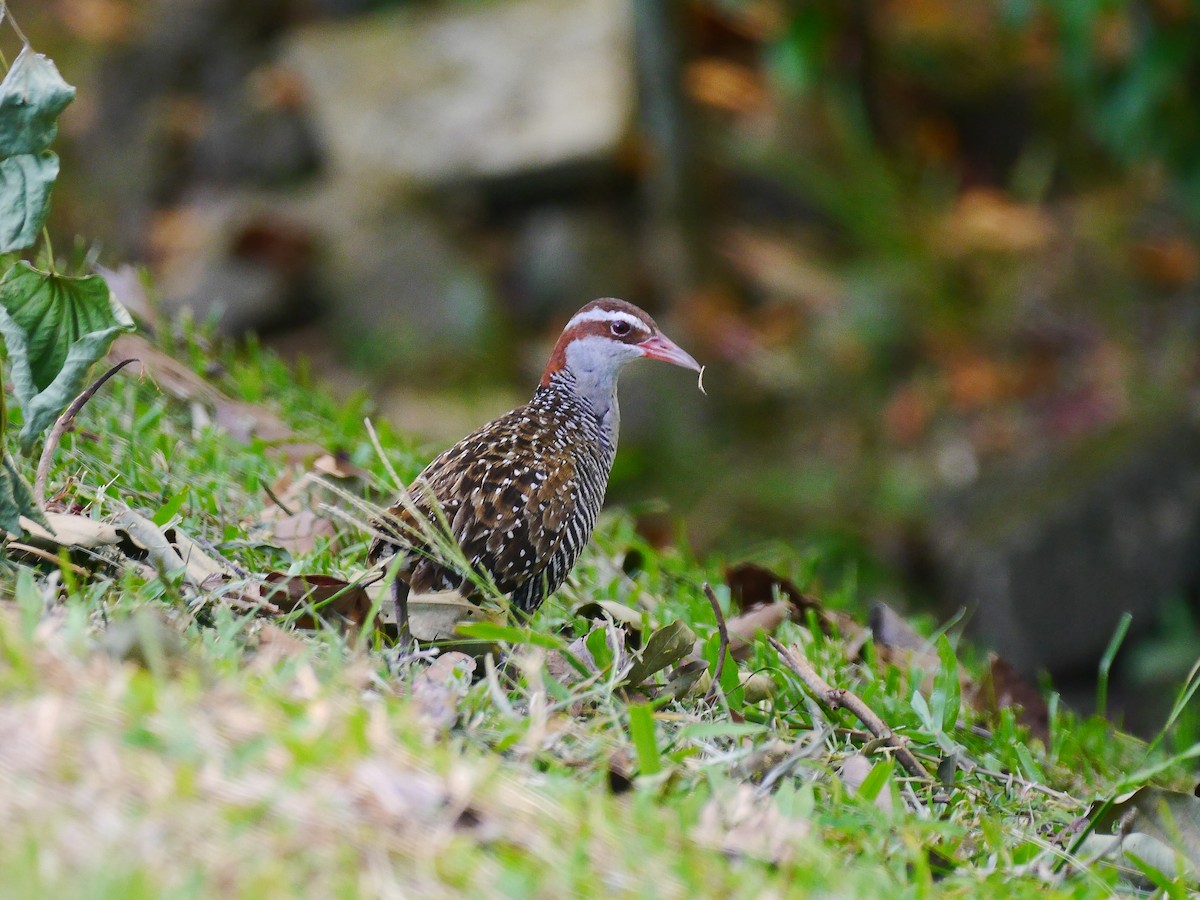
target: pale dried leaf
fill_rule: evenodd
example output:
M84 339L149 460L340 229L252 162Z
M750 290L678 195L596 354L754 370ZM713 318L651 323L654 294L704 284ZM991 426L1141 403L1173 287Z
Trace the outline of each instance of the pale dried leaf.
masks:
M865 755L857 753L844 759L838 771L849 793L856 795L873 768L873 764ZM875 806L884 811L892 811L892 796L889 790L884 789L879 792L874 801Z
M336 531L332 522L305 508L294 515L284 515L272 523L270 542L294 555L301 556L311 553L316 549L319 539L328 539L331 550L337 551L335 539Z
M784 815L769 794L761 795L751 786L740 784L713 797L704 807L693 837L699 844L728 853L754 858L782 866L796 857L797 847L807 840L812 828L809 822Z

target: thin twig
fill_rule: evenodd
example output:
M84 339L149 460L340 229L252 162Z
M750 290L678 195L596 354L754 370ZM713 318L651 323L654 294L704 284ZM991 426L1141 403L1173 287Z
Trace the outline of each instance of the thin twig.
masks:
M706 694L706 700L711 699L716 693L720 686L729 642L729 636L726 621L717 598L711 586L706 581L703 585L703 590L714 612L718 628L719 640L717 660L712 675L710 686Z
M86 577L91 574L87 570L73 563L64 561L62 558L35 546L21 542L11 541L5 545L7 549L27 554L59 567L66 566L79 576Z
M62 437L82 408L91 398L109 379L126 366L139 360L131 358L121 361L110 368L77 397L57 419L48 435L37 466L34 488L34 498L38 506L44 505L46 485L52 460Z
M285 504L275 493L269 484L265 481L260 479L259 484L272 502L288 516L294 516L297 514Z
M903 739L894 733L881 718L854 693L845 689L835 688L825 682L803 655L795 655L774 637L769 637L770 644L776 649L782 662L797 676L812 695L831 711L843 707L855 715L877 739L893 750L897 759L910 775L923 781L930 782L930 775L907 747Z

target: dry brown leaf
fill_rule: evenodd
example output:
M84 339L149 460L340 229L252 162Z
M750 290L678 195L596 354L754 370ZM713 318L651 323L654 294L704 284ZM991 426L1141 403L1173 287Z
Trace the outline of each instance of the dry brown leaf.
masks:
M710 799L701 812L699 823L693 835L698 844L725 852L758 859L774 864L782 865L795 858L797 847L807 839L811 830L810 822L783 815L770 794L761 795L752 787L740 783L731 791L722 792Z
M257 645L254 656L254 663L265 669L272 668L286 659L304 657L310 653L310 646L294 632L269 622L264 622L257 634Z
M476 660L463 652L448 651L439 655L428 668L419 673L412 683L412 696L420 712L438 731L447 731L457 719L459 702L469 689L477 666Z
M989 655L989 668L978 685L968 685L963 694L976 709L994 714L1005 707L1018 709L1016 721L1029 729L1031 736L1049 744L1049 709L1040 692L1010 664L993 651Z
M262 406L233 399L221 394L215 403L215 423L232 437L246 444L256 438L268 443L282 443L295 437L292 431L277 414Z
M295 627L313 629L319 627L318 619L332 624L349 625L356 629L363 625L371 609L371 600L364 588L338 578L321 574L293 575L272 572L266 576L266 583L261 590L262 597L273 605L283 614L301 613L294 620Z
M1045 211L1036 206L1018 203L1000 191L986 188L975 188L965 191L960 197L958 203L942 224L941 239L952 252L992 252L1027 253L1045 247L1055 235L1054 223Z
M838 771L850 794L856 794L872 770L873 764L865 755L856 753L844 759ZM876 807L889 813L893 809L891 792L885 787L876 797L874 802Z
M340 451L336 453L324 453L313 462L312 469L319 474L341 480L355 479L361 481L369 481L371 477L369 472L362 468L353 464L345 452Z
M102 546L110 546L120 543L120 536L113 526L81 515L66 513L46 513L45 516L51 528L51 532L29 519L22 517L20 521L28 539L32 542L38 544L95 549ZM9 534L14 539L22 536Z
M1140 275L1164 288L1179 289L1195 283L1200 276L1200 253L1194 243L1179 234L1152 240L1147 240L1135 245L1131 250L1134 266Z
M118 336L106 358L111 364L130 357L140 361L142 372L159 386L164 392L178 400L200 404L212 410L215 424L244 444L256 439L279 446L289 461L304 461L325 453L324 449L313 443L300 440L277 414L263 406L233 399L210 384L187 366L156 347L140 335L129 334Z
M336 532L334 524L327 519L320 517L310 510L305 509L293 515L284 515L272 521L270 542L275 545L297 556L305 555L314 551L320 539L327 539L331 550L337 551Z
M789 601L801 618L808 609L821 610L820 604L816 599L804 594L794 583L764 567L749 562L726 568L725 575L726 581L730 588L732 602L739 611L747 612L757 606L770 604L780 599Z
M927 649L928 641L917 633L902 616L885 603L878 601L872 605L869 613L868 622L877 647L882 646L896 649L915 650Z
M142 372L159 386L167 394L179 400L188 401L197 401L211 405L221 396L219 391L185 365L151 344L145 337L135 334L124 334L117 337L109 351L106 360L110 365L128 358L137 359L141 364Z
M744 659L749 655L754 637L760 631L772 634L783 622L793 618L794 606L785 599L765 605L757 606L749 611L728 619L727 626L730 639L729 648L731 654L737 659Z
M737 114L748 114L763 110L768 105L768 92L762 75L749 67L719 57L705 57L688 64L684 74L684 87L688 94L699 103L726 112Z

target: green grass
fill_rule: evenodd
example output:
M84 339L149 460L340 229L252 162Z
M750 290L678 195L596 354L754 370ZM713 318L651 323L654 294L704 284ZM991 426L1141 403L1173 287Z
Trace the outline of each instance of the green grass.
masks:
M865 751L862 726L844 711L826 712L805 695L760 634L745 661L728 665L718 700L622 691L612 668L571 682L546 647L586 637L592 625L575 611L586 601L611 600L638 610L647 629L681 619L695 632L709 661L716 659L716 624L701 585L719 582L724 561L647 547L625 514L610 511L568 585L535 616L529 634L471 678L432 681L423 663L397 666L383 638L357 639L332 628L299 632L101 552L73 557L91 573L9 560L0 595L0 874L5 896L107 897L440 895L579 896L1107 896L1139 885L1125 868L1067 860L1068 827L1132 772L1170 759L1092 719L1055 711L1049 748L1028 739L1010 710L989 721L960 701L955 669L975 680L977 653L936 641L934 676L882 660L869 641L857 654L849 635L786 622L775 636L802 651L829 683L854 690L933 770L949 752L965 763L938 789L914 784L877 747L865 747L872 770L856 795L837 774L844 761ZM272 547L259 515L270 503L262 487L303 471L262 441L240 444L146 381L123 373L94 397L58 454L50 489L60 504L102 518L128 506L205 542L255 577L271 570L351 576L362 571L368 534L353 524L362 510L316 485L297 502L340 507L335 536L298 559ZM344 453L370 476L343 489L374 503L388 499L389 475L362 423L365 402L337 403L268 354L252 346L238 359L221 357L223 390L281 413L305 440ZM423 462L410 443L381 427L381 442L402 479L412 478ZM738 674L763 673L774 687L769 699L747 703ZM854 611L860 600L851 580L825 598L828 606ZM1190 790L1184 763L1156 772L1158 782ZM213 364L192 340L179 352L201 371ZM605 634L589 641L597 658L619 656ZM785 560L800 581L819 559ZM635 556L642 565L630 576L623 565Z

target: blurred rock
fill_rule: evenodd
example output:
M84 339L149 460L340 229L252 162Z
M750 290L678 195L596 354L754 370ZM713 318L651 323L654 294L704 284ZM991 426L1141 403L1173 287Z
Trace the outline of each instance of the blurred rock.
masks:
M317 169L317 150L301 108L287 92L271 91L272 78L263 76L273 41L295 15L296 0L262 0L253 4L232 0L148 0L139 6L139 26L128 40L104 59L95 88L95 108L78 152L84 155L80 168L105 215L89 225L111 245L127 253L141 250L154 209L194 195L199 187L243 185L265 186L293 182Z
M222 332L232 335L303 323L317 312L317 299L312 291L313 263L316 256L316 233L303 223L280 214L269 201L247 193L229 193L216 198L191 202L158 214L152 237L152 247L164 309L172 314L187 307L199 319L217 318Z
M491 285L474 260L455 242L446 225L401 193L381 191L363 179L328 179L309 194L286 201L288 215L308 224L320 237L321 252L315 261L315 283L320 296L330 298L329 323L341 343L340 350L356 363L407 372L464 372L487 351L496 333Z
M1161 601L1197 587L1200 570L1200 427L1188 423L1107 437L1038 470L984 480L944 507L933 526L935 560L942 574L944 600L952 608L964 606L971 610L970 629L1025 673L1045 669L1057 674L1094 666L1106 646L1123 611L1133 612L1135 631L1151 625Z
M513 257L513 278L520 314L527 320L537 321L562 314L565 306L603 296L630 297L636 292L637 251L616 217L592 205L545 207L533 210L518 226Z
M454 4L314 25L286 39L282 61L300 75L310 95L316 130L333 167L341 173L366 173L425 184L517 174L530 170L606 160L614 156L633 119L635 94L630 13L626 0L521 0L499 4Z

